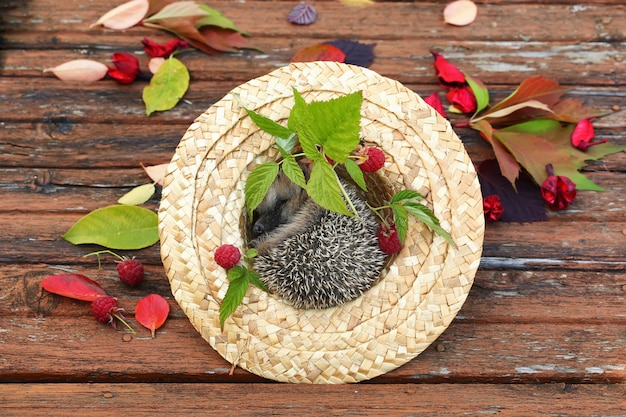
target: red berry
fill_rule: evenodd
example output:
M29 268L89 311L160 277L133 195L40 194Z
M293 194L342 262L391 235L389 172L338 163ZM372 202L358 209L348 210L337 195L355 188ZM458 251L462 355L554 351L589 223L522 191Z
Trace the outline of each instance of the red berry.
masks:
M380 149L376 147L368 147L364 149L366 152L365 154L367 159L362 163L360 165L361 170L364 172L375 172L384 166L385 160L385 156L384 152Z
M123 261L117 264L117 269L119 278L122 282L131 287L134 287L138 285L142 282L144 275L144 268L142 263L134 258L130 259L126 257Z
M395 223L388 227L382 223L377 232L379 246L383 252L389 255L394 254L398 252L402 249L402 244L399 239Z
M217 264L226 269L229 269L236 265L240 260L241 256L241 252L236 246L229 244L224 244L218 248L215 252L214 257Z
M113 314L117 314L121 310L118 306L117 301L114 297L110 296L102 296L97 298L92 302L91 307L92 313L97 320L102 323L113 323L114 321Z

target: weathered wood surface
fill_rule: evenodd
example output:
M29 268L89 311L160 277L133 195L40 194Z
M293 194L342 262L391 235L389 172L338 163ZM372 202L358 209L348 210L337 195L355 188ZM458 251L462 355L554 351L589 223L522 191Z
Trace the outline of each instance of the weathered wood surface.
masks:
M99 272L96 259L82 257L97 247L75 247L59 237L78 219L90 211L114 203L125 191L148 181L140 166L167 162L190 122L235 86L285 64L300 47L341 37L376 44L373 70L400 81L423 96L438 90L429 50L437 50L491 87L494 98L506 97L524 78L537 74L553 78L573 89L569 95L611 113L595 123L597 136L626 147L626 7L621 0L592 0L576 6L565 0L519 1L503 0L479 2L479 19L469 27L455 28L442 24L441 13L446 1L384 2L365 9L350 9L334 1L317 1L320 17L314 25L299 28L285 22L285 15L297 1L215 1L209 3L251 34L251 43L263 50L208 56L196 52L183 55L193 79L185 101L173 110L146 118L141 98L142 82L123 87L109 80L81 86L59 81L41 70L71 59L87 57L107 62L113 51L135 52L144 66L147 61L139 42L145 35L162 42L168 35L142 28L119 32L88 28L99 16L120 2L17 0L0 3L2 49L0 77L0 273L0 415L63 415L80 410L80 415L147 415L157 409L164 414L283 415L557 415L626 415L626 154L617 154L584 168L591 179L605 188L606 192L581 192L569 211L551 214L549 222L529 224L488 224L480 270L465 306L445 333L421 355L401 368L360 385L321 387L276 385L239 369L234 370L197 334L172 297L156 246L132 253L146 262L146 280L137 290L124 288L115 277L113 260L105 259ZM47 294L39 288L43 277L63 271L82 273L97 279L131 314L137 300L148 293L160 293L169 300L173 312L154 340L144 328L135 336L96 323L86 304ZM490 157L490 150L479 135L469 129L457 129L475 163ZM147 206L157 209L158 195Z

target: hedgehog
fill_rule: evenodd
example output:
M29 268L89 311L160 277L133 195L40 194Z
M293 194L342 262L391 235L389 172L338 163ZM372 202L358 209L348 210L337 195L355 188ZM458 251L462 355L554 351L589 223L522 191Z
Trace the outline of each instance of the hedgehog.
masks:
M250 246L255 247L258 253L254 261L254 269L269 289L295 308L304 309L323 309L340 305L357 298L370 288L379 278L385 263L386 256L379 247L376 234L379 224L378 219L353 186L341 180L359 216L349 216L326 210L309 198L305 190L290 181L281 171L264 199L254 212L252 228L252 234L258 236L250 242Z

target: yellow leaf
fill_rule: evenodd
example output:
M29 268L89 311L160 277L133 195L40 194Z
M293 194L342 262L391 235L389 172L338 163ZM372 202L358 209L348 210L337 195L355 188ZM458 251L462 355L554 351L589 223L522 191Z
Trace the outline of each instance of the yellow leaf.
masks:
M127 193L118 200L118 204L129 205L137 205L142 204L149 200L155 192L155 187L153 183L149 183L138 186L134 188Z
M352 7L364 7L372 5L375 3L373 0L339 0L340 2L341 3L347 6Z
M457 26L463 26L471 24L476 19L477 13L477 6L473 1L467 0L457 0L447 5L444 10L444 21L449 24Z
M149 7L149 0L131 0L113 9L106 13L94 24L89 27L101 25L107 28L117 30L123 30L134 26L140 22L147 14Z
M52 68L45 69L44 72L52 72L58 79L65 81L73 81L90 82L100 80L107 74L108 70L106 65L97 61L85 59L80 59L69 61Z

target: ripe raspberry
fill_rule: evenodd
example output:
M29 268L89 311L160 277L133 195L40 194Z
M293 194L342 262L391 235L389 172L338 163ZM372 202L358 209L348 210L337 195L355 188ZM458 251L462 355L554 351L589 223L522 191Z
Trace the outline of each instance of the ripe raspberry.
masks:
M382 223L377 232L379 246L383 252L389 255L394 254L398 252L402 249L402 244L399 239L395 223L388 227Z
M360 167L363 172L375 172L384 166L385 160L385 156L384 152L380 149L376 147L365 147L365 154L367 158L364 162L360 164Z
M236 265L240 261L241 253L238 248L233 245L229 244L224 244L218 248L215 252L214 257L217 264L226 269L229 269Z
M131 287L134 287L138 285L142 282L144 275L144 268L142 263L134 258L130 259L128 258L124 258L123 261L117 264L117 269L119 278L122 282Z
M110 296L102 296L97 298L92 302L91 307L92 313L97 320L102 323L114 323L114 319L113 315L118 313L123 310L118 307L117 301L114 297Z

